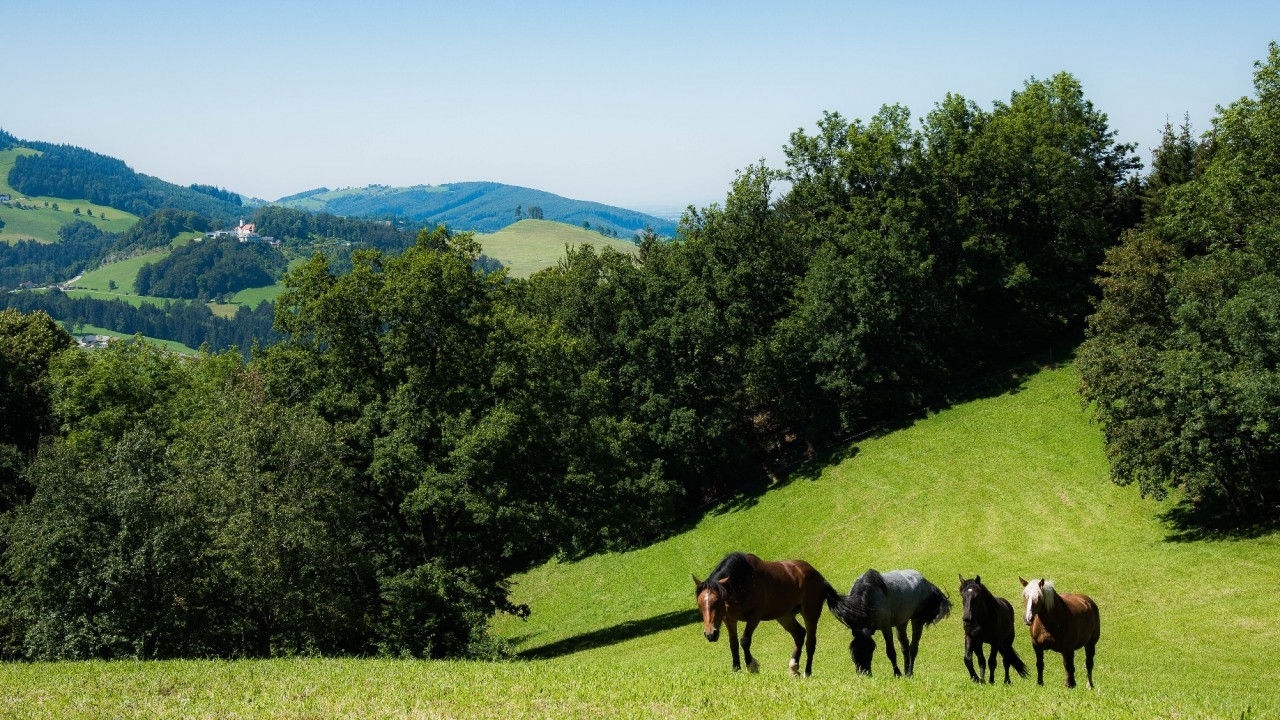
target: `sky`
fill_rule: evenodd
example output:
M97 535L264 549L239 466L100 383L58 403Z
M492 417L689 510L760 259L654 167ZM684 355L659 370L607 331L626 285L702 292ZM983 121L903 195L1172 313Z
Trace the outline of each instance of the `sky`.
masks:
M487 2L367 0L361 3L297 2L100 2L0 0L0 44L6 67L0 78L0 128L24 139L73 144L122 159L137 171L179 184L208 183L269 200L311 188L497 181L645 211L722 202L737 170L759 161L781 167L788 138L798 128L812 129L824 110L867 119L886 103L902 103L919 119L950 91L988 109L1034 78L1070 71L1122 141L1136 143L1145 159L1167 120L1179 125L1185 113L1198 133L1208 128L1216 109L1252 92L1253 65L1280 36L1280 3L1104 2L1041 3L823 2Z

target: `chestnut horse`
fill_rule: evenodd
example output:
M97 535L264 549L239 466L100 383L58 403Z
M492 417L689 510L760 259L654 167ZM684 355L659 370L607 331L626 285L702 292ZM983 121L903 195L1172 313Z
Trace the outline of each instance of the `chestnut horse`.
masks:
M972 681L983 684L987 671L982 645L988 643L991 647L989 671L989 683L994 684L998 662L997 654L1004 659L1004 684L1010 684L1010 666L1024 679L1028 674L1026 666L1013 647L1015 637L1013 607L1007 599L995 597L981 581L979 575L968 581L960 575L960 595L963 602L962 622L965 635L965 652L964 661ZM978 672L974 672L972 657L976 653L978 661Z
M1088 687L1093 688L1092 674L1095 650L1100 634L1100 619L1097 605L1085 594L1057 593L1052 582L1040 579L1029 582L1020 577L1025 605L1024 621L1029 626L1033 648L1036 654L1038 684L1043 685L1044 655L1045 650L1053 650L1062 654L1066 677L1066 688L1075 688L1074 651L1084 647Z
M758 664L751 654L752 635L760 621L775 620L789 632L795 641L795 648L789 664L791 674L798 677L800 649L803 643L807 651L805 676L811 675L817 625L824 600L832 607L842 598L819 572L803 560L765 561L750 553L734 552L726 556L704 582L695 577L697 603L702 615L706 640L717 641L722 621L728 630L733 671L741 670L737 624L740 620L745 623L741 644L749 673L758 672ZM803 628L794 616L803 615Z

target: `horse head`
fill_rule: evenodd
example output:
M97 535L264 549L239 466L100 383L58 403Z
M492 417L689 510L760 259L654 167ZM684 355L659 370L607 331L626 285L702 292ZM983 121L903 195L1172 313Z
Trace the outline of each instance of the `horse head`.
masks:
M966 633L978 633L981 629L981 624L985 619L987 609L984 604L983 592L984 588L981 583L980 574L971 580L966 580L963 575L959 575L960 585L960 593L963 603L962 622Z
M851 658L858 673L871 676L871 665L876 643L873 637L875 630L872 626L854 629L850 649Z
M697 577L693 576L696 587L697 604L701 613L704 625L704 635L708 641L715 642L719 636L720 626L726 616L728 608L728 577L722 578L718 581L700 581Z
M1025 604L1024 621L1026 625L1030 626L1034 619L1035 615L1051 609L1055 594L1052 581L1046 583L1043 578L1030 581L1030 582L1020 577L1019 580L1023 587L1023 599Z

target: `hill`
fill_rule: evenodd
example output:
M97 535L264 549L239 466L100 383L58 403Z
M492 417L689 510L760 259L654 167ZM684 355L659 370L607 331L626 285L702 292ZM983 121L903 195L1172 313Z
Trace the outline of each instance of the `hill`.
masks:
M609 247L620 252L632 254L638 251L638 246L631 242L603 236L598 232L567 224L545 220L525 219L491 234L480 234L475 237L481 244L484 254L500 262L509 269L510 275L518 277L527 277L535 272L552 266L565 255L566 246L592 245L598 248Z
M1089 593L1101 607L1103 630L1095 675L1102 692L1054 695L1041 701L1060 714L1074 711L1089 716L1241 716L1250 705L1261 717L1280 710L1269 689L1280 677L1280 663L1254 663L1280 640L1280 597L1255 590L1280 580L1280 535L1225 541L1196 540L1159 520L1164 507L1110 481L1100 433L1080 407L1073 367L1041 372L1005 394L954 407L898 431L841 449L832 459L796 471L768 492L714 511L689 531L643 550L549 565L518 580L514 601L528 603L533 613L526 622L502 617L496 628L526 655L584 668L630 668L657 685L674 685L672 706L701 703L721 684L755 697L777 691L776 685L746 690L756 679L729 677L728 648L706 642L695 624L691 572L704 578L725 553L739 548L770 558L805 557L843 593L866 568L917 568L957 599L958 574L980 574L998 595L1017 601L1021 577L1050 577L1063 589ZM873 680L854 677L846 648L850 634L829 615L821 621L812 694L839 692L846 704L878 703L872 715L905 713L907 704L923 703L922 715L1008 715L1030 698L1026 680L1004 693L968 688L958 610L923 635L917 677L908 684L884 676L888 660L877 650ZM772 622L755 635L763 675L784 680L790 639ZM1060 658L1052 653L1046 659L1046 685L1056 690L1064 678ZM712 707L747 718L749 701L722 700ZM1034 666L1026 629L1019 622L1015 647Z
M681 717L1014 717L1032 707L1043 717L1271 717L1280 712L1274 689L1280 671L1269 653L1280 639L1280 600L1271 590L1280 578L1280 536L1204 541L1182 536L1158 519L1162 507L1108 481L1100 434L1080 408L1072 367L1044 371L999 394L948 409L899 431L865 440L789 475L766 493L718 508L687 532L645 549L548 565L519 579L516 599L533 607L528 622L502 617L496 629L525 654L523 662L412 661L385 659L305 659L88 663L4 663L0 675L12 708L39 707L42 716L91 717L120 714L127 706L160 716ZM914 679L893 678L878 647L871 678L855 676L847 652L849 633L824 611L812 679L798 681L787 676L788 639L775 623L763 623L754 639L761 674L731 674L726 642L706 643L696 618L690 573L702 576L730 549L750 549L766 557L806 557L843 591L864 568L916 567L945 589L956 604L949 619L924 631ZM1016 677L1011 688L970 684L963 663L956 574L980 574L999 595L1017 599L1017 575L1049 575L1063 588L1091 593L1101 607L1103 629L1095 673L1098 691L1064 690L1059 656L1046 656L1046 688ZM1018 624L1015 648L1033 665L1026 629Z
M14 147L39 151L35 153L19 153L7 175L7 181L16 191L31 196L51 196L92 202L141 216L166 208L199 213L220 222L230 222L243 212L238 194L206 185L180 186L134 171L121 160L73 146L34 141L18 141Z
M0 242L14 242L24 240L36 240L42 242L57 242L60 228L80 220L87 221L105 232L122 232L139 220L136 215L108 206L87 201L49 195L30 196L12 187L7 180L18 158L39 155L38 150L12 147L0 150L0 195L9 195L11 199L6 203L0 203L0 221L4 222L0 230Z
M677 225L670 220L604 204L570 199L544 191L492 182L465 182L430 186L393 187L381 185L333 190L320 188L281 198L276 203L288 207L347 216L400 217L429 224L444 223L454 229L492 233L518 221L517 208L527 215L531 207L541 208L542 219L580 226L603 227L626 239L650 226L660 235L673 236Z

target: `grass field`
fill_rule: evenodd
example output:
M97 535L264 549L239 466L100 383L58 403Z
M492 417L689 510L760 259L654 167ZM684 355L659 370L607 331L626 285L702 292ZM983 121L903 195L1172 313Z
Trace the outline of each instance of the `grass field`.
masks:
M131 339L135 336L123 334L109 329L91 325L72 325L68 323L58 321L69 332L73 332L77 335L91 334L108 336L124 340ZM143 336L144 341L174 352L189 355L195 355L199 351L179 342Z
M477 235L476 239L481 243L484 254L499 261L508 268L511 275L517 277L526 277L540 270L554 266L565 254L565 247L589 244L598 248L607 246L624 253L635 253L639 248L633 243L603 236L599 233L568 224L543 220L526 219L513 224L495 233Z
M520 651L522 660L503 662L425 662L359 659L78 663L0 665L0 712L7 717L346 717L965 718L1045 717L1050 718L1259 718L1280 716L1280 662L1273 651L1280 642L1280 538L1192 540L1159 519L1165 507L1109 483L1099 433L1081 411L1072 367L1039 372L1005 392L952 408L897 431L861 442L786 477L773 488L717 509L686 532L641 550L547 565L519 579L514 597L534 610L528 621L500 617L493 629ZM855 675L846 651L850 633L824 612L812 679L788 677L789 640L775 622L760 626L755 643L761 674L730 673L727 642L706 643L695 615L691 572L704 577L725 552L746 549L768 558L803 557L843 592L865 568L918 568L958 601L956 575L980 573L997 594L1016 599L1019 576L1051 576L1062 590L1090 593L1100 605L1103 629L1095 673L1098 690L1065 690L1059 656L1046 658L1046 687L1016 677L1012 686L975 686L966 679L958 606L942 624L925 630L914 678L892 678L882 647L877 649L872 679ZM1034 666L1025 628L1019 625L1015 648Z
M129 228L138 220L137 216L122 211L81 200L47 197L28 197L15 191L8 183L8 177L17 156L34 154L38 152L24 147L0 151L0 194L8 194L24 205L36 205L30 209L19 209L11 205L0 204L0 217L6 225L0 230L0 240L9 242L32 239L48 242L57 242L59 228L76 220L85 220L108 232L120 232ZM56 202L60 208L55 211L51 206ZM73 213L78 207L82 214L78 216ZM92 217L86 215L91 210ZM51 207L43 206L47 202Z

